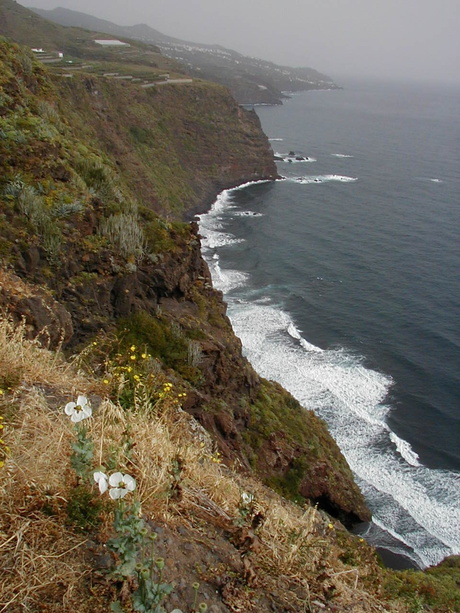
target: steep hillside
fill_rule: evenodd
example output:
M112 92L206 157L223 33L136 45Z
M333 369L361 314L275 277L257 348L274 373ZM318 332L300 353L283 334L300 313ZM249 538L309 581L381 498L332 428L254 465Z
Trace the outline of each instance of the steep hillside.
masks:
M178 61L191 76L214 81L228 87L237 101L243 104L259 103L270 104L281 104L286 92L325 89L337 89L337 85L327 76L311 68L297 68L282 66L260 59L246 56L218 45L209 45L190 42L167 36L144 24L132 26L120 26L105 20L96 18L90 15L62 8L57 8L52 10L32 9L37 13L49 20L62 25L78 27L95 30L117 36L125 37L157 45L164 55Z
M269 143L262 133L257 115L240 108L223 87L200 81L164 85L143 89L123 81L100 79L88 77L67 79L58 87L65 100L72 100L66 110L74 126L79 124L86 141L94 143L115 161L117 169L132 192L144 205L160 213L177 219L205 209L222 189L249 181L275 178L277 173Z
M241 354L240 344L233 334L219 293L212 289L208 270L202 258L196 226L166 221L156 215L158 210L174 220L223 185L266 176L265 159L256 152L270 149L249 113L241 110L218 85L161 89L156 114L150 100L157 97L134 85L81 74L69 79L53 78L21 48L1 44L3 94L1 154L2 251L4 264L41 289L32 299L3 292L2 302L19 317L24 315L32 329L47 326L52 339L71 349L97 336L113 333L122 317L118 332L136 345L142 343L182 377L189 388L187 409L213 432L229 462L238 457L243 466L257 468L291 494L314 498L345 519L367 518L367 510L345 462L320 420L306 414L288 395L269 384L262 397L261 382ZM43 290L48 287L52 294L45 299ZM172 115L178 109L177 125ZM310 431L316 442L308 441ZM314 474L323 476L315 483Z

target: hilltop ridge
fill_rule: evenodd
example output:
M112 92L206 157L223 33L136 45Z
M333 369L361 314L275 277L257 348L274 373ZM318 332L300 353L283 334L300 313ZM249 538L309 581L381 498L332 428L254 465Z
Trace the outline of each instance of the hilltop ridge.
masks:
M120 26L106 20L96 18L87 14L59 7L51 10L31 9L43 17L59 24L101 31L112 35L126 37L147 43L157 45L164 55L178 61L189 75L217 82L228 87L239 104L281 104L288 92L324 89L339 89L331 78L311 68L304 67L298 68L283 66L257 58L249 57L218 45L202 44L183 40L165 35L145 24L139 24L132 26Z

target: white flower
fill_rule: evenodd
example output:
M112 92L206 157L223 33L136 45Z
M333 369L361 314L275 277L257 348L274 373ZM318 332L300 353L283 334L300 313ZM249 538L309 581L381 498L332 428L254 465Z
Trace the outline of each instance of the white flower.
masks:
M92 415L92 410L90 406L86 397L82 395L79 395L76 402L70 402L66 405L64 410L66 414L70 416L72 422L76 423L88 418Z
M136 482L134 478L127 474L122 474L121 472L117 472L112 474L109 478L109 484L111 488L109 492L109 496L113 499L117 499L122 498L130 491L134 490L136 486Z
M242 502L246 505L250 504L253 500L254 496L250 493L243 492L241 495Z
M93 473L94 480L98 485L101 494L104 494L105 492L108 488L108 478L106 474L100 471Z

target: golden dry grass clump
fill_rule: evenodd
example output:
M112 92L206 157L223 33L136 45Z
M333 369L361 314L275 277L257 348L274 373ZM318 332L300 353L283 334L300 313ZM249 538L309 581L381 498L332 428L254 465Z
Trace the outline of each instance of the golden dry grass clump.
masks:
M24 326L15 327L5 316L0 319L0 369L3 381L9 383L0 398L5 446L10 448L0 472L0 612L45 611L97 612L109 610L113 590L104 574L94 568L95 550L100 551L111 532L112 502L107 498L99 524L81 531L69 522L68 503L77 482L70 466L70 444L74 437L74 426L62 408L78 394L86 394L93 406L93 416L84 422L94 442L94 469L107 466L109 456L117 469L135 476L137 486L134 495L141 501L143 516L153 525L162 525L179 537L181 527L186 527L188 542L207 546L211 532L214 555L218 555L219 543L234 550L241 571L220 588L221 611L258 610L252 603L272 592L285 611L404 611L395 604L382 604L377 597L380 575L371 549L363 542L353 539L354 564L344 561L344 551L352 541L343 528L312 507L300 508L282 499L251 476L237 474L222 464L207 432L183 410L171 384L165 387L166 374L156 372L165 394L153 404L144 393L134 394L133 408L127 410L111 399L102 381L78 371L76 365L24 338ZM177 568L177 561L171 581L186 577L185 569ZM200 566L201 581L218 572Z

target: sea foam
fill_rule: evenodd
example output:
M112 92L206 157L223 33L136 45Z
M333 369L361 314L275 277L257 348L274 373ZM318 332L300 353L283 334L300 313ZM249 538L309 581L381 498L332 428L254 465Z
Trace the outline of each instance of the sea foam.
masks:
M413 450L408 442L398 437L395 433L391 431L389 435L391 440L395 445L398 452L409 464L415 467L420 466L419 456Z
M275 157L277 161L281 161L285 163L312 163L317 161L317 159L313 157L294 154L275 152Z
M375 544L385 546L387 536L389 550L409 556L420 567L437 564L446 556L460 553L460 475L451 471L432 470L422 465L410 444L399 437L388 426L386 418L391 408L386 402L393 381L389 376L367 368L361 358L344 349L322 349L309 342L280 304L275 304L268 294L252 288L250 274L222 268L219 253L219 247L236 243L238 238L225 232L225 220L239 211L233 200L233 190L226 190L207 214L200 216L200 230L204 235L203 252L209 263L214 285L228 295L229 313L236 334L241 338L245 354L260 375L278 381L308 409L312 409L328 423L329 428L351 467L373 513L373 525L379 533Z
M459 476L448 471L433 471L421 465L409 444L395 435L385 422L390 407L384 403L393 381L387 376L364 367L358 358L342 350L311 351L296 343L300 336L289 315L277 306L256 304L240 300L229 302L229 315L237 335L241 338L245 354L259 373L263 376L278 381L306 407L313 410L328 423L331 432L351 466L378 522L386 530L402 543L399 552L409 556L420 566L434 565L446 556L460 553L459 527L460 523Z
M354 182L359 179L356 177L352 177L344 175L330 174L324 175L305 176L301 177L293 178L289 179L298 183L303 184L325 183L333 181L349 183L350 182Z

